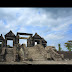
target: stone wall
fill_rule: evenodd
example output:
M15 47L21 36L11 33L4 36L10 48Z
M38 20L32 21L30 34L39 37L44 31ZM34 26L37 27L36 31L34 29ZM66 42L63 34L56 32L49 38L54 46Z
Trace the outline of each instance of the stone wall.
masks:
M46 50L49 55L50 53L50 58L51 58L56 61L60 60L64 60L62 59L64 58L62 54L57 53L57 52L54 46L48 46L44 48L46 49L44 50Z
M58 60L62 60L63 56L61 54L63 53L58 53L55 48L56 47L50 46L48 46L44 48L43 45L39 44L36 45L32 47L26 47L26 45L24 44L16 46L15 46L12 48L6 48L6 53L7 51L5 58L6 58L6 62L11 62L16 60L16 56L19 55L20 59L20 61L31 61L29 60L33 61L31 60L36 61L48 61L48 58L51 58L49 59L53 58L53 60L57 61ZM5 53L5 48L3 48L2 51L2 55L6 54Z
M62 54L64 55L64 59L72 59L72 51L57 51L57 53Z
M6 57L6 62L10 62L14 61L14 57L13 48L7 48L6 51L7 53L5 59Z
M46 59L47 55L47 54L43 46L39 44L37 45L36 45L32 47L27 47L28 52L28 56L29 60L30 58L34 60L35 61L39 61L48 60Z

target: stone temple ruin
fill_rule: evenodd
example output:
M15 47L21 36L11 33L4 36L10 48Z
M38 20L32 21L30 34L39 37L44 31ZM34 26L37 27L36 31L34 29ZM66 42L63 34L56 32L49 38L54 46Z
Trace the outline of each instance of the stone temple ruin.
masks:
M0 52L0 61L3 62L3 61L7 62L11 62L14 61L12 62L26 61L40 61L45 60L43 61L47 60L45 61L51 60L58 61L59 60L63 60L64 58L63 54L59 54L56 50L54 46L47 46L47 41L36 33L35 34L33 37L32 34L26 33L19 33L18 31L16 37L15 34L10 30L5 36L5 40L2 35L2 33L0 37L0 42L2 42ZM27 39L27 48L25 44L20 45L19 43L19 39ZM8 47L7 44L7 40L13 40L13 47ZM25 37L21 37L18 35L29 35L30 37L29 38ZM37 42L37 45L35 45L35 42Z

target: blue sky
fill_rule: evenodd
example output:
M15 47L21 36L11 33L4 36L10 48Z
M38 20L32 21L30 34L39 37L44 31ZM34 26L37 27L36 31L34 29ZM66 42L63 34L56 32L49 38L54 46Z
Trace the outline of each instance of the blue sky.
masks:
M24 8L23 7L21 8L0 8L0 34L2 33L4 35L11 30L15 33L15 36L17 32L19 32L32 33L34 36L35 32L36 32L47 41L47 46L55 46L57 50L58 48L58 43L60 43L62 48L62 50L67 50L64 43L68 41L68 40L72 40L72 8L26 8L28 7ZM20 44L21 43L25 42L26 44L26 40L20 40ZM10 44L12 43L10 42L9 42Z

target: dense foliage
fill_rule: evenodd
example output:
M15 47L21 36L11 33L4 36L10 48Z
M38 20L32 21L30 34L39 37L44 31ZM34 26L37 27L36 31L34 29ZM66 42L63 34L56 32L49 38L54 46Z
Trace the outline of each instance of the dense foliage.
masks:
M72 41L67 41L69 42L65 43L66 48L70 51L72 50Z

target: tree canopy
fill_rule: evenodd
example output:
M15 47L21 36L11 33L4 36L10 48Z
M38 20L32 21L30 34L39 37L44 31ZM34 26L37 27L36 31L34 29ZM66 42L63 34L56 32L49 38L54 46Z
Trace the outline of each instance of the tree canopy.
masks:
M69 41L65 43L66 48L70 51L72 50L72 41Z

